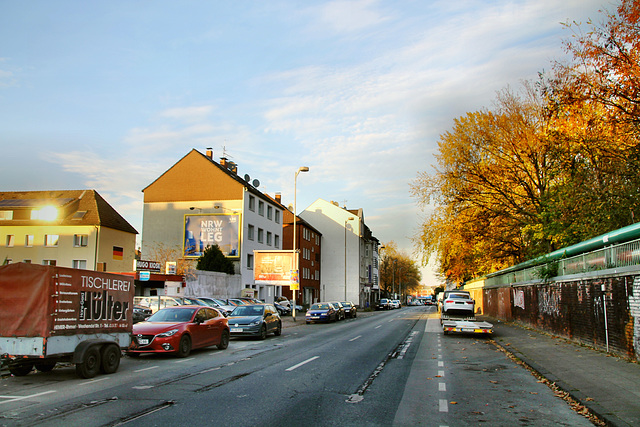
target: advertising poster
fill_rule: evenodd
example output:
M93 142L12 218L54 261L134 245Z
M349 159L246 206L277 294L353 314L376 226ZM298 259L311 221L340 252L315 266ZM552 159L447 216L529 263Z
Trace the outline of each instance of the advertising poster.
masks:
M230 258L239 257L240 251L240 229L241 225L240 214L197 214L193 215L185 215L184 226L184 240L183 251L184 257L200 257L208 246L218 245L224 255Z
M254 251L254 279L256 283L271 285L283 285L287 286L291 285L293 279L295 274L293 270L294 266L294 253L291 251Z

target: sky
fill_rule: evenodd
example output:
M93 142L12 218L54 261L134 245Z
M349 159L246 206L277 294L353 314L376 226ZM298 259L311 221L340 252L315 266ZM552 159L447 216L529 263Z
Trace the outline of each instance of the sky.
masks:
M321 197L352 209L363 209L365 222L382 245L391 241L419 261L413 240L426 214L410 194L410 186L420 173L433 171L440 135L451 129L455 118L491 106L499 90L518 87L566 56L561 43L573 34L561 23L602 19L599 9L615 10L615 3L604 0L502 0L207 1L140 1L0 0L0 191L95 189L141 233L143 189L194 148L203 153L211 146L216 160L225 155L238 165L238 174L260 180L259 190L272 196L279 191L284 205L293 204L295 171L306 165L311 171L297 175L297 213ZM423 284L438 285L430 265L423 268Z

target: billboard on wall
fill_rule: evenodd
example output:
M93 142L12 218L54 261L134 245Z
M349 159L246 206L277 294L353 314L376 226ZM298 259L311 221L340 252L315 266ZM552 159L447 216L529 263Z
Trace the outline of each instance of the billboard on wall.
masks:
M294 265L294 251L254 251L254 279L256 283L271 285L284 285L289 286L295 280L297 280L297 274L293 271Z
M196 214L192 215L185 215L184 224L183 257L200 257L208 246L218 245L224 255L231 258L240 257L240 235L241 225L240 214Z

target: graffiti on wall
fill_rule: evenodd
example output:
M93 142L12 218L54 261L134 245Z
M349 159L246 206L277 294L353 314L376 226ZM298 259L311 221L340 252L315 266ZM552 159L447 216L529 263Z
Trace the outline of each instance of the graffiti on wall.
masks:
M515 288L514 291L514 297L513 295L514 306L517 307L522 308L524 311L525 307L525 300L524 291L520 289L516 290Z
M543 287L538 289L538 309L540 314L548 315L556 317L560 315L560 299L561 295L558 289L553 288L549 286L550 287Z

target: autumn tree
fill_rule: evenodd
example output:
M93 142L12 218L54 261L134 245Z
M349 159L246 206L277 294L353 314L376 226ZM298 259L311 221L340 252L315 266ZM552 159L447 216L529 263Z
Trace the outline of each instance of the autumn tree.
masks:
M422 278L418 263L413 259L404 251L399 250L396 243L392 241L384 244L380 251L381 254L379 272L380 276L380 287L383 294L389 296L395 293L404 295L413 294L419 291Z

